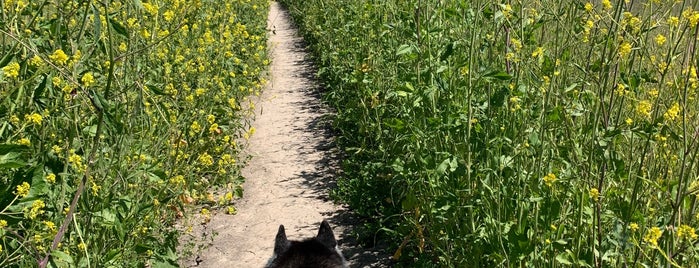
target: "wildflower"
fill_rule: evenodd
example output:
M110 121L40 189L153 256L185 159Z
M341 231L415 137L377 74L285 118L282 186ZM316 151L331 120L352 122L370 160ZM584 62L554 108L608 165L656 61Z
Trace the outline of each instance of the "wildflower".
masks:
M92 76L91 72L88 72L84 74L81 79L82 82L85 87L88 87L94 84L95 82L93 75Z
M543 56L544 50L544 48L543 47L539 47L531 54L532 58L537 58L541 56Z
M174 12L172 10L168 10L163 13L163 15L164 19L169 22L174 18Z
M629 118L628 117L625 121L626 124L630 126L631 125L632 125L634 121L632 120L634 119Z
M602 4L605 10L610 10L612 8L612 4L611 4L610 0L602 0Z
M153 16L157 15L158 13L158 8L157 4L155 5L148 3L142 3L143 6L145 10Z
M696 240L698 236L696 233L694 228L690 226L686 225L682 225L678 228L677 232L677 236L679 240L686 239L692 240Z
M51 184L55 183L56 179L56 175L53 173L48 174L45 178L45 180Z
M655 41L657 45L662 46L666 41L666 37L664 35L660 34L659 34L655 37Z
M635 223L632 223L629 225L629 229L633 232L637 231L639 228L638 224L634 222Z
M59 155L60 155L63 149L59 146L57 145L53 145L51 149L54 154Z
M215 123L213 124L209 127L209 132L212 134L216 134L214 133L220 132L218 126L219 128L218 124Z
M29 139L25 138L21 138L17 143L21 145L29 146L31 145L31 141Z
M43 119L41 115L37 113L34 113L30 115L29 114L24 116L25 120L29 122L34 124L41 125Z
M46 229L47 229L52 232L55 232L56 230L56 228L55 223L54 223L50 221L43 221L44 226L45 224Z
M236 208L232 206L228 206L227 209L227 214L231 215L235 215L237 212Z
M199 163L205 166L209 166L213 165L213 157L209 155L209 154L205 152L206 153L201 154L198 158Z
M593 4L589 2L587 2L584 7L587 12L592 12L594 8Z
M681 109L678 103L674 103L672 107L667 110L663 116L666 121L673 121L678 118L681 111Z
M61 65L65 65L67 62L69 58L62 49L57 49L53 54L49 56L49 60L50 59L55 63Z
M29 60L30 65L38 67L41 67L43 65L43 61L40 56L36 55Z
M83 242L82 242L78 244L77 247L80 251L82 251L86 250L86 246L87 247L85 243Z
M190 126L190 128L191 132L197 134L195 133L199 133L201 131L201 127L197 121L194 121Z
M618 85L617 83L616 93L618 96L622 96L626 94L627 91L625 85L620 83Z
M667 20L668 25L672 28L674 28L678 26L679 24L679 18L675 16L670 16Z
M662 231L660 228L656 227L652 227L646 234L643 239L644 242L651 244L652 247L655 248L658 246L657 243L659 239L662 235Z
M128 48L126 43L123 42L122 41L118 47L118 50L121 52L126 52Z
M215 122L216 118L214 115L210 114L208 115L207 116L207 121L209 124L213 124Z
M186 182L183 175L178 175L169 179L169 182L172 184L178 185L182 185L186 183Z
M553 185L553 184L557 179L555 175L556 174L550 173L543 177L544 184L545 183L547 186L552 187Z
M641 100L636 107L636 113L641 116L648 118L650 118L652 109L652 103L648 100Z
M30 189L30 187L29 183L25 182L24 182L21 184L16 186L16 191L13 193L16 195L20 198L26 197L29 193Z
M20 65L16 62L11 62L6 66L2 68L2 70L5 76L10 78L14 78L18 77L20 68Z
M632 46L629 42L623 42L619 47L618 53L620 57L624 57L628 55L631 52Z
M44 213L43 207L44 208L45 208L45 204L44 201L40 200L35 200L32 204L32 206L28 214L28 218L30 219L34 219L38 216Z
M5 220L0 220L0 228L4 228L8 226L7 221Z
M594 201L597 202L599 200L599 196L600 194L598 189L596 188L591 188L589 191L590 198Z
M210 219L211 215L209 210L205 208L202 208L200 214L204 217L204 221L205 223L210 221Z

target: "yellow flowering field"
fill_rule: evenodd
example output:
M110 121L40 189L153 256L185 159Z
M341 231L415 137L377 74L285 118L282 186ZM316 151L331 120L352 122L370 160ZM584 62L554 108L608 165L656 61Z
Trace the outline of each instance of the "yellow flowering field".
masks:
M335 125L341 136L337 139L345 153L343 177L334 193L367 219L358 236L369 244L380 238L393 244L393 257L401 267L699 267L699 201L699 52L699 0L529 0L465 1L283 0L297 21L320 66L319 73L330 89L325 98L338 110Z
M192 228L186 220L193 204L210 208L222 207L235 214L231 201L242 194L241 160L238 155L247 138L255 131L248 125L253 105L248 97L259 93L265 83L264 74L267 64L265 31L268 2L260 0L217 1L212 0L52 1L0 0L0 267L177 267L178 236ZM213 191L225 193L219 198L214 198ZM186 224L176 229L178 220Z

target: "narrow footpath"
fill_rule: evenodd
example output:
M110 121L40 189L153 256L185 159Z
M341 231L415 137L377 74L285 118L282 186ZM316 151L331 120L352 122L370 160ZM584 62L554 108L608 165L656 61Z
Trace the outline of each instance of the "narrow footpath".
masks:
M253 157L243 171L246 181L244 185L244 197L236 202L237 215L218 213L212 216L204 231L210 233L217 234L205 250L185 263L185 267L263 267L272 254L275 235L279 224L284 224L290 240L315 236L320 221L327 219L333 228L341 248L351 267L386 267L385 256L358 246L348 237L352 226L356 221L344 207L334 204L328 197L329 187L333 186L338 170L338 160L330 129L327 115L329 111L320 101L320 87L315 78L315 70L305 49L305 44L290 20L288 13L276 2L272 2L268 20L270 56L271 60L270 81L256 105L255 134L250 138L247 153Z

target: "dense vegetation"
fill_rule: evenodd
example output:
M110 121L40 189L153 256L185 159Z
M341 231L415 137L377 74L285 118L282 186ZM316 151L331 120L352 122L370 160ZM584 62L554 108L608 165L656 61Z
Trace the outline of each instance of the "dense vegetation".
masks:
M219 206L234 214L231 200L242 193L238 151L254 129L247 124L252 103L246 97L258 93L263 86L266 63L266 21L268 2L260 0L220 1L209 0L61 1L2 0L0 8L0 267L164 267L177 265L178 234L191 230L191 221L181 220L192 204L204 204L202 219L207 220L209 206ZM211 194L216 189L223 193L220 199Z
M346 157L337 195L370 220L367 226L394 244L395 259L406 266L482 267L626 267L699 267L697 196L699 192L699 99L697 43L699 36L699 1L634 0L512 1L284 0L311 46L328 89L326 98L337 109L336 128Z

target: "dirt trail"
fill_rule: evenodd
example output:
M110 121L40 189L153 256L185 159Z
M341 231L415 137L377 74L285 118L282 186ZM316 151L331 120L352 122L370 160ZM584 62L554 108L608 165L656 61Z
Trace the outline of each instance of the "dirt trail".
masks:
M263 267L272 253L274 237L279 224L284 224L290 239L310 237L316 234L319 222L323 219L329 220L345 256L353 267L385 267L377 260L386 258L355 245L347 236L354 220L344 207L332 203L328 198L328 187L332 186L337 172L337 159L331 134L328 130L326 116L329 112L319 99L320 86L314 78L315 70L308 58L303 41L290 21L288 14L278 3L272 2L268 20L270 56L272 60L270 71L270 83L256 104L257 112L254 125L256 132L249 141L248 153L253 157L242 173L246 177L244 197L236 203L237 215L215 214L202 232L217 233L210 246L193 260L186 261L186 267Z

